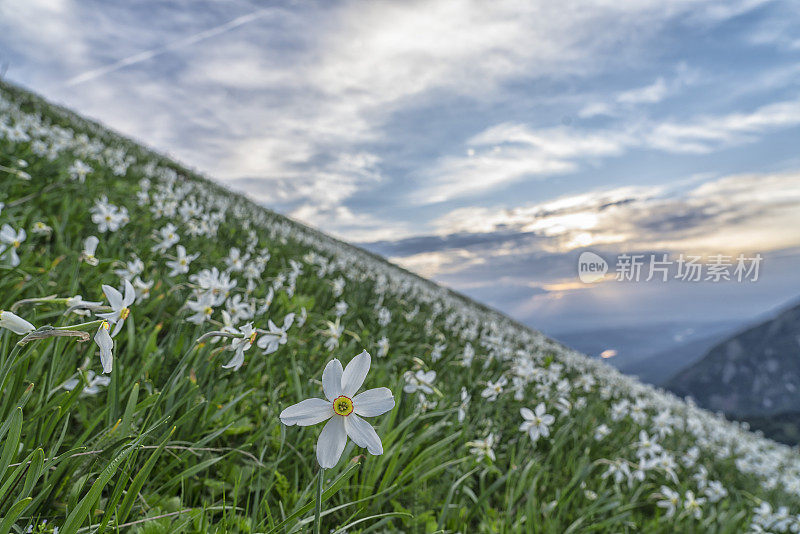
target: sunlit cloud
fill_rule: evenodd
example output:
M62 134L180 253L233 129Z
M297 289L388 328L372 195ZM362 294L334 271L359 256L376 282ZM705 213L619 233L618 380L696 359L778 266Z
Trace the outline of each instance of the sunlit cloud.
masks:
M540 247L561 252L588 246L617 244L625 248L654 247L675 250L683 249L740 250L770 250L800 245L800 187L800 172L731 176L708 181L688 190L670 190L664 186L642 187L629 187L570 196L548 202L521 207L492 210L488 208L462 208L440 217L434 223L440 235L468 232L504 234L512 230L550 238Z

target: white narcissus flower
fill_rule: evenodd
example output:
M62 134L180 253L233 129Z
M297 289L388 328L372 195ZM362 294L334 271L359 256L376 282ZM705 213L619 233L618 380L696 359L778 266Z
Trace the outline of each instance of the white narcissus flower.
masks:
M48 236L52 234L52 228L43 222L38 221L33 224L32 232L36 235Z
M93 396L100 392L100 388L108 386L111 380L109 377L96 375L95 371L89 370L86 373L86 379L87 385L82 391L81 396ZM80 384L79 378L73 377L64 382L60 387L68 391L71 391Z
M87 164L80 160L75 160L72 165L68 168L68 172L72 180L77 181L84 184L86 176L94 169Z
M124 207L120 208L109 203L105 196L98 200L90 211L92 214L92 221L98 225L99 232L108 232L106 231L116 232L120 227L125 225L129 221L127 209Z
M550 426L555 420L554 416L546 413L546 408L544 403L540 403L533 411L524 407L519 409L524 421L519 427L520 431L528 433L532 441L535 442L541 437L548 437L550 433Z
M325 346L327 350L332 351L339 346L340 337L344 331L344 327L340 325L337 318L337 323L328 323L328 330L323 334L329 337L325 342Z
M275 352L288 341L288 337L286 333L293 323L295 315L294 313L288 313L284 319L283 326L279 328L270 319L268 322L269 332L263 332L262 336L258 341L257 346L262 349L264 354L267 355Z
M728 495L728 491L724 487L721 482L717 481L710 481L703 491L707 498L710 503L717 503Z
M83 300L82 295L75 295L75 296L68 298L66 302L67 307L71 308L80 306L86 308L92 308L102 306L102 302L87 301ZM90 315L91 311L90 309L76 309L71 312L81 316L86 316Z
M271 286L268 291L267 295L264 300L263 305L257 310L256 315L262 315L266 313L271 305L274 297L274 290ZM301 324L297 326L302 326ZM305 310L305 308L302 309Z
M16 251L20 246L22 242L26 239L27 235L24 229L16 231L8 224L4 224L0 230L0 256L8 256L11 266L16 268L20 263L20 259Z
M344 450L348 435L358 447L365 447L371 455L379 455L383 453L382 443L374 428L360 417L374 417L387 412L395 406L394 396L388 388L382 387L368 390L356 395L363 383L370 368L371 356L364 351L352 359L344 370L339 359L332 359L324 369L322 379L323 390L327 399L311 398L289 407L282 411L280 415L281 422L286 425L308 426L328 421L320 434L317 444L317 459L323 469L332 468L337 464Z
M113 363L113 357L112 353L113 345L113 341L109 332L110 326L108 321L104 320L101 324L96 333L94 339L100 350L101 363L103 367L103 373L109 373L112 371Z
M235 272L239 272L243 270L245 264L249 258L249 254L242 256L241 252L238 248L234 247L229 250L229 256L225 260L226 264L227 264L230 271Z
M305 307L302 307L301 310L299 317L297 317L296 324L298 328L300 328L306 323L307 317L307 311Z
M458 420L460 424L465 420L471 397L466 388L462 387L460 395L461 399L460 405L458 409Z
M199 252L191 255L187 255L185 247L181 245L176 246L177 256L175 260L166 261L167 266L172 269L168 276L173 277L181 274L185 274L189 272L189 265L199 256Z
M701 506L705 503L706 499L701 497L696 498L694 494L691 490L686 490L684 498L684 508L687 513L691 515L696 519L700 519L702 516L702 510Z
M170 223L159 230L158 236L156 239L161 239L150 249L154 252L159 252L163 253L170 249L171 247L179 242L180 238L176 231L177 229L174 224Z
M93 235L86 238L84 242L84 249L80 258L88 264L94 266L98 265L99 262L95 256L96 250L99 243L99 239Z
M666 510L665 517L669 518L673 517L680 503L680 496L677 492L666 486L662 486L661 489L662 500L657 501L657 506Z
M136 292L136 303L146 300L150 297L150 290L154 284L153 280L147 282L141 279L138 275L133 281L133 285Z
M232 368L235 372L244 364L244 352L250 349L258 334L257 330L253 328L252 323L247 323L238 329L231 327L226 327L225 331L242 336L233 340L230 347L235 352L233 358L226 364L221 367L225 368Z
M115 325L114 331L110 334L113 338L120 330L125 320L130 314L129 306L134 303L136 296L136 290L129 280L124 280L125 290L124 296L116 289L107 285L102 286L103 291L113 312L97 314L100 317Z
M418 391L422 392L424 394L430 394L434 393L433 384L436 378L436 371L424 371L420 369L415 372L407 371L404 375L406 382L406 384L403 389L407 393L412 394Z
M496 439L494 433L490 433L486 438L470 441L466 443L466 446L470 448L470 453L476 456L478 461L482 461L485 457L492 461L496 461L496 456L493 447Z
M115 269L114 273L122 279L131 281L137 276L143 273L145 265L139 258L134 255L133 259L125 264L124 268L119 269Z
M211 318L213 314L216 299L212 293L208 292L198 296L195 301L187 301L185 307L191 311L196 312L185 320L189 322L200 325Z
M605 437L609 435L611 432L610 428L606 424L602 424L596 428L594 435L594 439L598 441L602 441Z
M0 310L0 328L6 328L19 335L26 334L35 330L36 328L29 322L9 311Z
M501 392L502 394L503 388L508 384L508 380L505 376L501 376L496 382L488 381L486 388L482 391L481 396L491 402L495 401L498 397Z
M378 342L378 352L377 356L380 358L385 357L388 353L390 346L388 338L384 335Z

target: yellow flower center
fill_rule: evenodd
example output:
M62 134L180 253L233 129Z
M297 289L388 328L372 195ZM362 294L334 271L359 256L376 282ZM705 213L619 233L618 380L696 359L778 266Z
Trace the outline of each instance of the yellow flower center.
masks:
M251 334L249 337L249 343L252 344L253 344L257 336L257 332L255 331L251 333Z
M348 416L352 413L354 409L352 400L343 395L336 398L333 402L333 406L335 413L341 416Z
M107 330L110 330L110 326L109 322L104 320L101 324L101 328L103 328Z
M120 319L124 320L127 319L130 314L130 312L129 308L123 308L120 312Z
M21 244L22 243L18 240L14 240L13 243L13 247L15 248L19 248Z
M205 315L207 316L211 316L213 313L213 308L209 307L206 307L204 310Z

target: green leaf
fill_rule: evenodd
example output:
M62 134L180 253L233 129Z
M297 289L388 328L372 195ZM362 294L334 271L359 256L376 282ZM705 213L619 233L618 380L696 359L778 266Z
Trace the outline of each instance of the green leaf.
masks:
M120 464L141 444L138 441L127 447L108 464L94 483L85 497L80 501L75 509L68 516L63 527L59 530L60 534L75 534L98 501L104 488L116 472Z
M8 534L11 528L17 519L27 507L32 499L29 497L15 503L0 523L0 534Z
M326 501L338 491L351 476L355 474L357 469L360 465L360 462L353 462L348 465L347 469L336 478L329 488L323 491L322 498L322 502ZM265 533L271 534L280 530L294 520L310 511L314 508L315 504L313 498L310 502L298 509L293 513L289 515L286 519Z
M117 522L120 524L126 521L133 506L135 500L155 465L156 461L163 451L167 443L174 432L175 426L173 428L147 460L144 465L134 477L122 502L117 511Z
M9 465L12 459L16 454L18 450L22 426L23 418L22 409L18 407L14 411L9 419L9 428L8 432L0 459L0 480L2 480ZM0 500L5 496L0 493Z

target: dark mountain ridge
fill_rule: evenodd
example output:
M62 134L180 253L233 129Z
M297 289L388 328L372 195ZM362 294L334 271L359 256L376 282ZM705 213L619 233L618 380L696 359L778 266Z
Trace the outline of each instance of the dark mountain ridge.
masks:
M771 319L749 328L714 346L700 361L678 373L665 384L666 388L681 396L690 396L701 406L712 410L721 411L732 417L760 417L785 412L796 411L800 405L800 304L796 303Z

